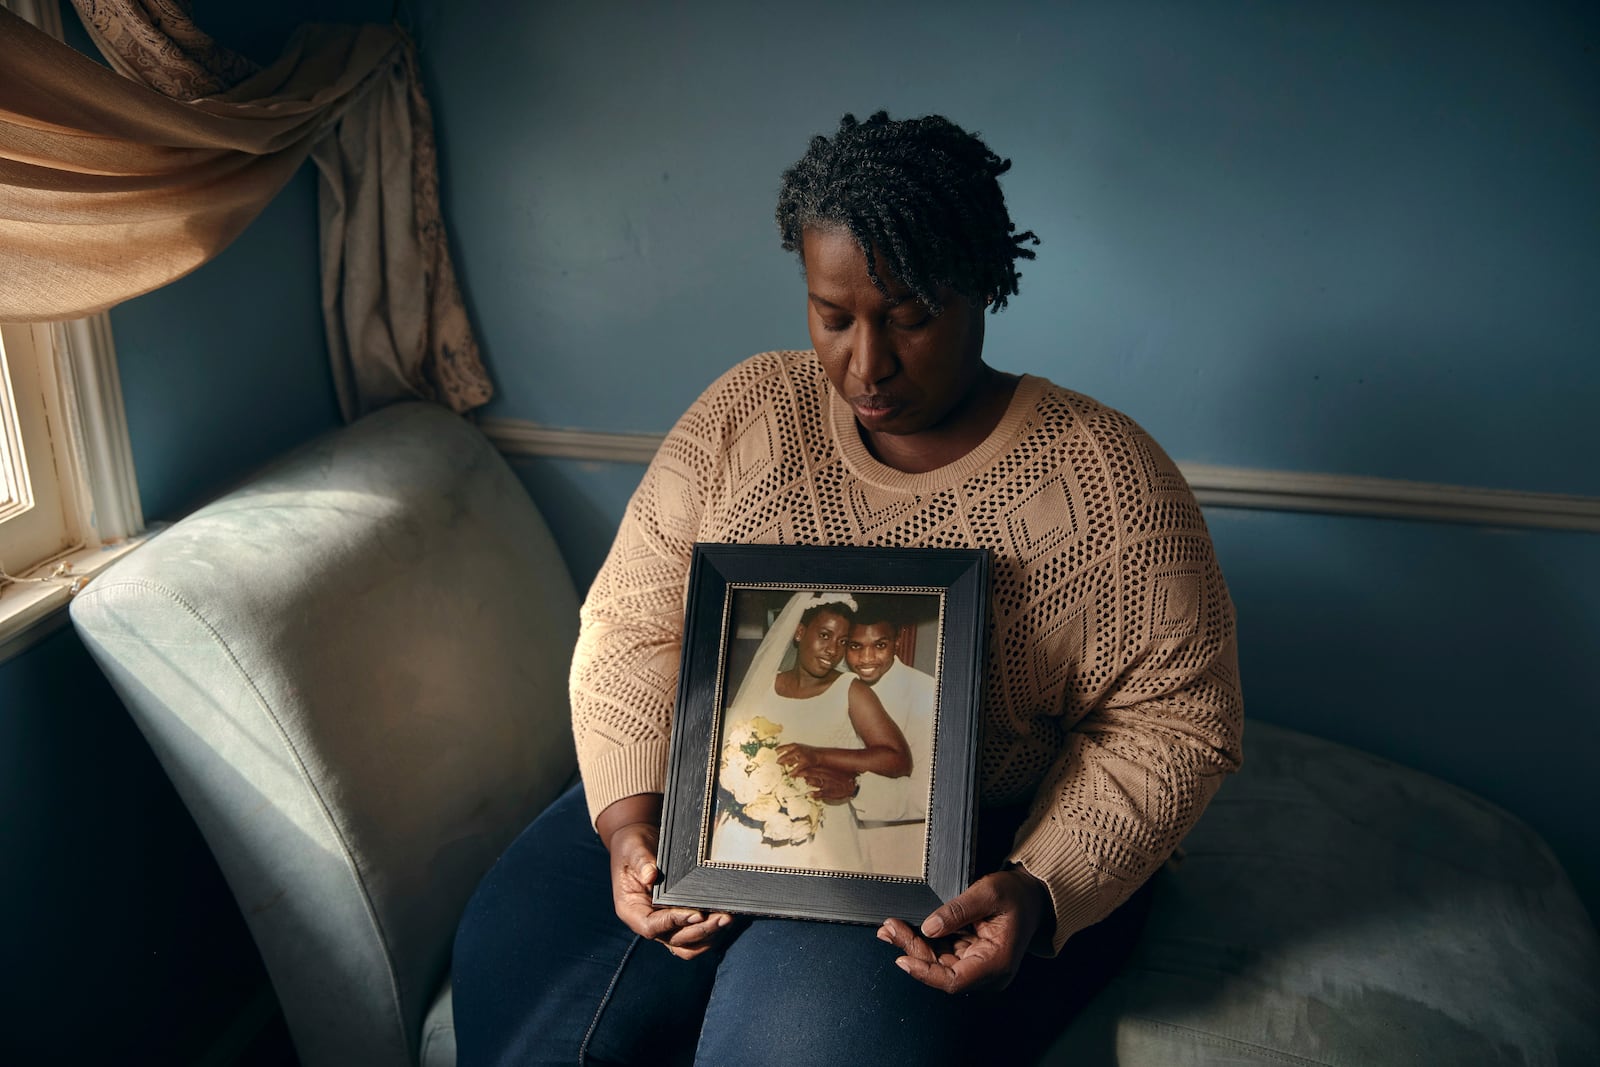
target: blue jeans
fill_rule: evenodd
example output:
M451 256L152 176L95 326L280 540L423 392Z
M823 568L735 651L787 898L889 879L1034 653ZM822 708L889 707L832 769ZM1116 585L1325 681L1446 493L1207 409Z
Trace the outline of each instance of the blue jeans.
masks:
M458 1060L460 1066L558 1064L832 1065L855 1063L968 1063L976 1057L1023 1063L1037 1056L1124 960L1142 924L1148 892L1142 891L1111 918L1074 936L1056 959L1028 957L1013 984L1004 991L951 996L922 985L893 966L899 950L876 939L872 926L741 917L718 948L692 961L681 960L629 931L613 912L608 855L591 826L581 786L567 792L527 828L480 884L458 928L452 967ZM999 857L1010 843L1010 830L980 830L979 851Z

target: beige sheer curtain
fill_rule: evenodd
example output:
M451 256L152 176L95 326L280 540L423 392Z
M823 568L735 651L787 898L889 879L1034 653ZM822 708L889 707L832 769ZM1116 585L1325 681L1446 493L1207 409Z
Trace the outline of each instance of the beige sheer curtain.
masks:
M228 246L310 154L320 170L324 313L336 387L347 420L400 398L432 398L464 413L492 396L451 267L439 211L431 119L408 38L394 26L303 26L274 64L262 70L207 37L176 0L73 0L113 72L0 9L0 321L45 321L83 316L158 287L198 267Z

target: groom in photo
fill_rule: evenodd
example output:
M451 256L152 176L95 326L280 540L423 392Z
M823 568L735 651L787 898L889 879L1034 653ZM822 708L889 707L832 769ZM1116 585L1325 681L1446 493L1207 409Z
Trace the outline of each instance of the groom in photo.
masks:
M851 804L861 825L861 839L869 872L917 877L922 875L932 743L931 733L935 698L935 678L896 659L895 650L900 627L888 604L880 599L863 597L846 641L845 658L850 670L874 691L885 710L903 732L913 756L910 776L892 779L873 774L860 774Z

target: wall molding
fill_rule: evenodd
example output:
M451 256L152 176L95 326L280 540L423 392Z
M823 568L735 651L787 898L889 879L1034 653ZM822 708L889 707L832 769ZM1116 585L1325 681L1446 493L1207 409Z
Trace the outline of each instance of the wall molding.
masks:
M1374 477L1295 472L1180 463L1180 467L1203 506L1313 512L1501 526L1600 532L1600 497L1502 490Z
M550 428L524 420L505 418L481 418L478 423L479 427L504 455L575 459L606 462L648 464L664 438L664 434L645 434Z
M1449 522L1502 527L1519 527L1600 532L1600 497L1526 492L1380 478L1179 463L1199 502L1206 507L1305 512ZM664 435L549 428L522 419L483 418L478 425L506 456L570 459L611 463L648 464Z

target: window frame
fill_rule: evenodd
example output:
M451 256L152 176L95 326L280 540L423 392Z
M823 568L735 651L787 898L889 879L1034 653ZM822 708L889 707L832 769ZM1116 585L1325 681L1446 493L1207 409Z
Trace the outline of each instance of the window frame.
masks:
M7 566L12 581L0 581L0 664L66 624L65 604L86 579L144 540L146 529L140 503L109 318L101 313L69 322L3 325L9 363L29 359L25 380L38 389L48 423L49 455L29 459L29 478L56 480L68 529L62 542L41 558ZM24 336L30 343L13 343Z

